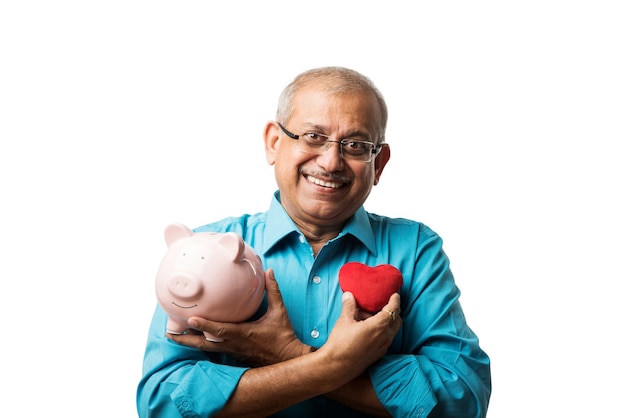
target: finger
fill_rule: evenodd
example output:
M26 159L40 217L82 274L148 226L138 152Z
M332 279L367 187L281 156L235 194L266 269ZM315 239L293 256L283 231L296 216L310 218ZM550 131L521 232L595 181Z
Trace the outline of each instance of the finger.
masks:
M205 351L219 351L218 346L219 348L220 343L215 343L211 342L205 338L204 334L188 334L190 333L182 334L174 334L166 333L166 337L171 340L179 344Z
M204 334L200 330L193 328L189 328L182 333L172 333L168 331L165 333L168 335L182 335L186 334L195 335L200 335Z
M393 293L395 294L392 294L388 302L384 307L384 309L387 309L395 312L399 315L401 311L400 296L398 293Z
M381 310L376 316L383 316L385 321L390 321L391 325L399 321L399 317L401 309L400 306L400 297L398 293L394 293L390 298L388 302Z
M394 311L389 310L389 309L384 308L380 311L386 313L389 317L392 323L396 321L397 315L398 314Z
M266 291L268 303L269 307L277 305L282 305L283 303L282 297L277 281L276 281L273 269L269 268L265 273L266 287Z
M190 317L188 320L188 324L193 328L201 331L205 333L205 337L210 340L216 342L221 342L228 337L227 327L228 323L217 322L208 320L204 318L198 317Z

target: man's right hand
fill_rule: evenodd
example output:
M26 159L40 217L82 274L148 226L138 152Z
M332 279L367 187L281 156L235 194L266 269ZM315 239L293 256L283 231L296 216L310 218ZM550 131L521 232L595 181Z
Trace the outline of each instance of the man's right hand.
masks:
M225 353L247 365L255 367L273 364L294 358L310 352L310 347L301 342L296 336L283 302L281 294L272 269L268 269L265 273L266 289L268 304L268 311L256 321L237 323L227 323L211 321L198 317L191 317L188 322L194 329L208 332L224 340L220 342L213 342L206 340L202 334L167 335L173 340L181 344L207 351Z

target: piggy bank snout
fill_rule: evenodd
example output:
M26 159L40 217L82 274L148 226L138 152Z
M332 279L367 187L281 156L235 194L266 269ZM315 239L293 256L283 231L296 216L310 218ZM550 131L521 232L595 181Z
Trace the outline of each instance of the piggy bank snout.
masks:
M179 273L169 278L167 285L170 292L177 297L184 299L190 299L198 297L202 289L202 285L200 280L188 274Z

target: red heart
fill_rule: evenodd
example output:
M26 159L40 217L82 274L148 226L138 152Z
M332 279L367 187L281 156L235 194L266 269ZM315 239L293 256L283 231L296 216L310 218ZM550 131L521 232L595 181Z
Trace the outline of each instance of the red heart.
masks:
M391 295L399 291L403 282L403 278L401 272L395 267L388 264L384 264L373 267L357 262L350 262L341 267L339 274L339 284L343 291L349 291L353 294L360 309L373 313L380 311L387 303Z

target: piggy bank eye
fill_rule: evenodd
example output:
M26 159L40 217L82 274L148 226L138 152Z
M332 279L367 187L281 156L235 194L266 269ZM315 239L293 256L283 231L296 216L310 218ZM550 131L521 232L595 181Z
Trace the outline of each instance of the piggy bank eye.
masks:
M201 256L201 259L203 260L206 258L203 256Z

